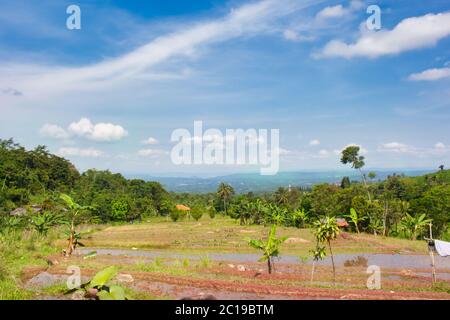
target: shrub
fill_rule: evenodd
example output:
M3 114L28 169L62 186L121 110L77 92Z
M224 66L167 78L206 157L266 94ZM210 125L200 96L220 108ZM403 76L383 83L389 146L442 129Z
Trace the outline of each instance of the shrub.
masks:
M198 221L203 215L203 210L201 208L195 207L193 208L192 209L190 213L192 217L195 221Z
M216 213L217 213L215 208L212 205L208 210L208 214L211 219L214 219L216 215Z
M116 221L125 220L126 217L129 211L129 206L127 202L127 201L118 199L120 200L117 200L113 201L111 209L111 218Z
M175 222L179 220L181 216L181 212L179 211L180 210L174 209L169 212L170 218L171 218L173 222Z

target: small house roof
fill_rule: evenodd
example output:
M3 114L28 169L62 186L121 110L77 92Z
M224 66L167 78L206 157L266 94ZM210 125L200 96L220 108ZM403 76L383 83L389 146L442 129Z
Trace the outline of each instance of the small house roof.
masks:
M345 220L347 219L341 218L337 218L336 221L337 221L337 225L340 227L348 227L349 225L347 221Z
M190 208L186 206L181 204L177 204L176 207L177 210L184 211L188 211L192 210Z

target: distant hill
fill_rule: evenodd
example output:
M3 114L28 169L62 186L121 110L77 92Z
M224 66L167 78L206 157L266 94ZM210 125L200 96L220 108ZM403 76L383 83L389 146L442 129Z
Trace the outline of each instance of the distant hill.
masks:
M177 192L187 192L204 193L216 191L217 187L221 181L231 184L237 193L256 192L267 192L275 190L280 186L287 187L290 185L293 187L311 187L316 184L323 183L340 183L343 177L347 176L354 181L360 181L361 178L356 170L346 171L317 171L281 172L273 176L263 176L257 173L236 174L214 177L205 178L197 177L158 177L147 175L127 175L128 178L135 178L160 182L167 190ZM409 176L420 176L434 171L432 170L407 170L394 169L390 170L371 170L377 173L376 181L386 179L388 175L394 174Z

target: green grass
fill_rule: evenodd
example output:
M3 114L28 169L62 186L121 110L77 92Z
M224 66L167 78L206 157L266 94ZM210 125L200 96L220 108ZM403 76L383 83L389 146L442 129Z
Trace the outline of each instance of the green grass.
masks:
M41 237L32 231L14 231L12 232L3 232L0 236L0 300L12 300L30 299L33 295L32 291L23 289L20 279L24 268L30 266L46 266L47 264L45 257L50 254L55 252L55 248L51 242L52 234L47 237Z

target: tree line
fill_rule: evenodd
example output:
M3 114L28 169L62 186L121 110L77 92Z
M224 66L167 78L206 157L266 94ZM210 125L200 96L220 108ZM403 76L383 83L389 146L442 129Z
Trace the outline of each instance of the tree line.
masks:
M312 227L316 221L329 217L347 219L350 231L415 239L424 235L430 222L432 222L434 236L448 237L450 210L450 171L441 167L437 172L419 177L408 177L393 174L383 181L375 181L375 173L363 173L364 157L359 154L359 147L351 146L342 151L341 162L350 165L361 173L361 181L351 181L346 177L338 184L317 184L310 189L280 187L275 192L255 194L236 194L232 186L225 183L219 184L217 192L204 194L168 192L160 183L135 179L127 179L120 174L92 169L80 174L68 160L52 154L43 145L29 151L10 139L0 141L0 213L3 223L12 223L9 217L12 210L22 207L29 211L36 226L44 226L54 220L53 214L64 214L68 204L61 200L61 194L68 194L75 203L88 207L88 217L91 222L103 223L112 221L133 222L152 216L164 216L175 221L192 218L197 220L207 213L212 219L217 214L226 215L238 220L240 224L278 225L301 228ZM187 205L191 210L183 211L176 209L176 204ZM32 205L37 205L39 211L34 213Z

